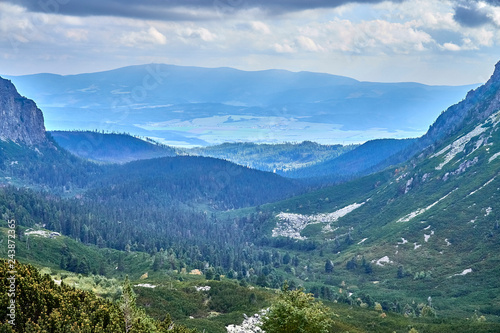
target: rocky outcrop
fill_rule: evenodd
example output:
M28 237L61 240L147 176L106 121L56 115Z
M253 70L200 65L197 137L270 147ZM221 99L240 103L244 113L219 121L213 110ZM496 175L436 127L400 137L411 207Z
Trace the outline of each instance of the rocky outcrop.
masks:
M382 162L378 167L379 169L405 162L416 156L418 154L424 152L420 157L424 157L434 153L436 148L448 139L454 136L464 129L469 128L483 122L494 113L500 110L500 61L495 66L495 71L488 81L483 85L474 90L469 91L464 100L450 107L439 116L429 129L427 133L418 139L414 144L410 146L402 152Z
M495 66L495 71L488 81L483 85L469 92L464 100L457 104L452 106L440 115L436 121L429 130L421 139L425 144L433 144L454 135L459 131L465 127L484 122L492 114L500 109L500 61Z
M0 139L6 141L10 140L14 142L31 146L43 144L48 142L45 131L43 114L41 110L37 108L35 102L20 95L11 81L4 79L0 77Z

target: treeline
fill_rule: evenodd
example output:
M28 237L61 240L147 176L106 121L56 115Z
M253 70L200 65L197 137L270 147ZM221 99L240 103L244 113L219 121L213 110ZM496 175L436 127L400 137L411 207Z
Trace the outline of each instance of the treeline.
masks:
M188 149L179 149L180 152L191 155L196 155L212 157L228 160L238 164L247 166L265 171L274 171L294 169L332 159L341 155L355 148L356 145L343 146L341 145L323 145L309 141L298 143L266 144L244 143L224 143L219 145L204 147L199 147Z
M252 245L259 241L265 222L272 217L268 213L252 214L246 217L223 220L219 220L216 215L201 213L194 210L172 208L167 210L144 202L132 206L130 202L119 205L119 201L102 203L75 199L65 200L57 197L26 190L5 187L0 189L0 216L15 216L18 226L18 236L24 240L23 229L44 223L46 229L56 231L86 244L92 244L102 248L112 248L124 251L141 251L154 256L155 262L153 266L155 270L185 270L199 269L206 273L209 268L216 274L226 274L235 278L255 278L260 275L274 275L269 280L269 285L278 287L284 280L275 268L292 261L282 253L259 250ZM59 255L61 268L80 273L92 272L101 270L69 252L66 247L61 247ZM118 269L122 269L122 265L118 257Z
M100 178L86 196L92 200L106 201L110 204L123 206L125 202L130 201L136 205L166 207L176 206L180 203L193 207L202 204L207 205L216 210L226 210L259 205L289 197L304 191L299 183L274 174L258 171L213 158L180 156L161 158L131 162L119 167L110 168L104 176Z
M59 194L70 190L74 187L81 188L86 188L97 178L101 176L105 169L91 162L85 161L72 155L58 146L54 141L50 140L48 145L35 148L30 148L11 142L0 141L0 176L9 177L21 183L46 189Z

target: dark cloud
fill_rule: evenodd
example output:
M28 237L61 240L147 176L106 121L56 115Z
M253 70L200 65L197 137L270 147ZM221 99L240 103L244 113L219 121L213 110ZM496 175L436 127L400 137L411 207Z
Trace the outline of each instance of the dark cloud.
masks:
M277 15L300 10L323 8L333 8L350 3L379 3L385 0L141 0L25 0L5 0L12 3L20 5L33 12L41 12L81 16L113 16L145 19L174 20L180 21L185 20L204 20L218 18L222 15L227 15L248 8L259 8L271 15ZM398 4L406 0L389 0Z
M492 18L488 16L488 13L479 8L476 4L472 3L467 4L469 5L457 5L455 8L454 20L463 26L470 27L478 27L486 24L493 23Z

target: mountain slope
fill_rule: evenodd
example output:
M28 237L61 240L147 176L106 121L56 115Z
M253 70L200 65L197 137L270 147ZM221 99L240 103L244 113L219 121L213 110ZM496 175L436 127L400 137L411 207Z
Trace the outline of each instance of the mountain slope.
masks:
M322 145L308 141L295 144L290 143L276 144L256 144L251 142L241 143L225 143L220 145L187 149L179 150L182 152L192 155L206 156L228 160L238 164L265 171L277 172L298 169L317 164L325 160L329 160L348 152L356 147L355 145L346 146L338 145Z
M378 171L384 168L384 162L413 144L417 140L413 139L398 140L392 139L380 139L369 141L335 158L304 168L281 173L285 176L293 178L314 178L310 181L326 184L349 180L374 172Z
M155 205L166 208L182 204L197 208L198 205L209 207L216 210L224 210L259 205L269 202L280 200L303 191L300 184L292 180L284 178L278 175L242 167L226 161L205 157L177 156L131 162L122 166L110 168L108 172L87 195L100 202L125 201Z
M368 294L380 300L384 307L411 315L415 311L411 301L431 305L440 315L459 315L469 316L476 311L489 315L494 320L500 320L500 281L496 278L499 274L500 230L498 218L500 209L500 112L497 97L500 93L499 64L487 84L470 93L464 101L444 112L422 140L431 140L432 144L405 164L341 185L262 207L267 211L273 211L274 217L267 236L272 238L271 244L314 242L324 255L315 258L316 265L328 258L335 269L332 278L320 270L315 273L323 274L322 281L340 281L357 286L351 290L355 295ZM440 127L445 133L436 132Z
M9 77L19 88L22 93L35 99L44 111L48 128L52 130L66 130L70 129L115 131L161 139L167 144L182 146L216 144L229 141L251 141L261 143L273 143L312 140L324 143L340 142L357 143L380 137L402 138L422 135L441 110L460 99L472 86L453 87L441 86L427 86L415 83L383 83L361 82L349 78L320 73L300 72L296 73L280 70L248 72L227 68L203 68L153 64L127 67L105 72L63 76L48 74Z
M52 137L61 147L82 158L94 161L109 163L124 163L136 160L171 156L175 156L176 152L173 148L144 141L140 139L124 134L106 134L102 133L85 131L83 132L54 131L50 133Z

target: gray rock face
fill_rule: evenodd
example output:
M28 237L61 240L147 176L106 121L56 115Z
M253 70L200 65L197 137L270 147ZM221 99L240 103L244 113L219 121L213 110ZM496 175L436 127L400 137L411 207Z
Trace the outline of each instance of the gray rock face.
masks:
M9 140L29 146L39 145L47 142L42 111L38 109L34 101L21 96L17 91L15 87L10 81L0 77L0 139L5 141Z

